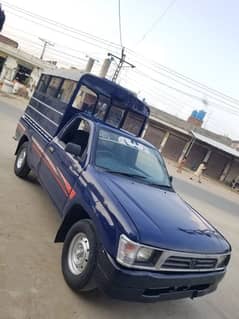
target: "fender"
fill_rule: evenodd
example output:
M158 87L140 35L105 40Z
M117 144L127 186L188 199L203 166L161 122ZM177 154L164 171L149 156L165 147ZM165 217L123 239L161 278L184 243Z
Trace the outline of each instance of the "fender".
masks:
M15 132L15 136L12 138L17 141L18 141L18 145L17 146L14 154L16 155L21 145L25 142L30 140L27 133L27 128L24 124L26 123L24 122L23 121L21 117L17 125L17 127Z
M22 137L20 138L16 149L14 155L16 155L21 145L25 142L29 141L29 140L28 136L24 134L25 135L20 136Z
M79 204L74 204L65 215L55 237L54 243L64 242L66 235L70 228L78 221L84 219L91 219L89 215Z
M55 237L55 243L64 242L66 236L73 224L80 220L85 219L91 219L94 225L97 234L100 234L100 240L104 248L108 253L115 256L118 248L118 242L120 234L124 233L128 234L133 234L131 222L127 223L126 220L122 225L117 218L117 214L113 215L109 209L108 206L98 200L94 204L90 210L83 206L78 201L71 202L70 199L66 204L63 214L64 217ZM114 245L111 244L114 243Z

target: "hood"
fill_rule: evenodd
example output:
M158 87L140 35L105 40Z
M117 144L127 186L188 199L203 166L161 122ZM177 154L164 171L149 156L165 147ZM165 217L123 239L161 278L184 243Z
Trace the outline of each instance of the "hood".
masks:
M229 245L222 235L197 212L193 209L174 192L147 185L124 177L111 174L105 172L101 172L99 177L101 181L107 189L121 205L135 224L137 230L140 243L151 246L165 249L189 252L206 253L222 253L227 252L231 249Z

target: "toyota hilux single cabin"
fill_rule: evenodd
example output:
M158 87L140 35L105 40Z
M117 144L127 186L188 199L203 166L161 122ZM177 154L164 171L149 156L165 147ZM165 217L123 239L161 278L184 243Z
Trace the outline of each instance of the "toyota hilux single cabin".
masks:
M149 114L149 108L130 91L106 79L74 70L56 70L41 75L38 85L28 105L17 126L15 138L18 142L16 150L15 174L24 179L32 171L52 200L62 218L62 222L56 235L55 242L64 242L61 263L65 281L74 291L83 292L97 288L114 298L136 301L150 302L160 300L202 296L215 290L225 274L230 257L231 249L230 245L218 231L196 211L180 198L174 190L163 159L158 150L140 137L144 131Z

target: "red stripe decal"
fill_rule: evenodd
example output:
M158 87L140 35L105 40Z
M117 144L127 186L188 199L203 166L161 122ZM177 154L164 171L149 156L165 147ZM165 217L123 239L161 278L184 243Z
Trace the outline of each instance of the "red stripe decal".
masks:
M69 198L72 199L75 197L76 193L73 188L65 178L63 174L62 174L60 170L59 171L59 172L64 182L66 189L68 193Z
M75 197L76 193L71 186L62 173L59 168L55 167L51 160L50 159L44 152L42 148L37 141L33 138L32 141L32 146L34 150L40 157L43 155L43 160L55 179L58 184L66 196L72 199Z
M76 193L74 189L72 189L71 194L70 192L69 197L71 200L75 197Z
M57 182L58 184L61 188L65 195L68 197L68 194L63 184L62 183L60 178L58 177L60 176L57 176L55 168L53 170L53 166L46 157L43 157L43 159L45 163L49 169L53 176Z
M69 195L72 189L71 185L70 185L63 175L59 169L58 172L60 175L64 183L66 189L68 193Z

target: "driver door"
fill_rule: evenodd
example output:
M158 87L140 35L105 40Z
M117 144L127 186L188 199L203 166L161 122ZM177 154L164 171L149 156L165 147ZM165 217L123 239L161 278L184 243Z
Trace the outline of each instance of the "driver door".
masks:
M47 145L39 167L39 172L38 174L42 184L44 185L53 201L60 212L62 211L67 200L75 198L76 192L74 188L76 181L81 173L83 164L86 158L90 132L90 126L88 122L81 118L77 118L65 129L58 135L60 136L55 138ZM73 143L81 146L81 154L77 157L65 151L66 143Z

